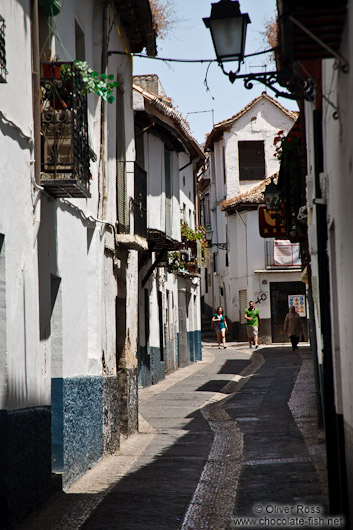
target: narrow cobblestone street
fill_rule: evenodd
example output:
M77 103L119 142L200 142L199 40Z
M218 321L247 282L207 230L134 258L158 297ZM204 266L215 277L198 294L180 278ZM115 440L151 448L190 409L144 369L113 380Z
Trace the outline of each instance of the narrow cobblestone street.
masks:
M288 347L263 347L255 351L243 345L231 345L225 350L219 350L212 345L203 343L203 361L178 371L159 384L140 391L140 433L124 442L118 453L105 459L70 488L66 493L59 496L42 511L21 526L20 530L136 530L221 530L234 528L233 517L240 515L252 516L254 506L303 504L322 507L326 506L325 449L316 426L315 392L310 349L302 345L296 353Z

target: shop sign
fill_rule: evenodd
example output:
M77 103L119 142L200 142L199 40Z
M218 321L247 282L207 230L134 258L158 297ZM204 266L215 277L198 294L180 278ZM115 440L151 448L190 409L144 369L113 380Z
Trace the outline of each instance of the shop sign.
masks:
M259 229L261 237L266 238L286 239L288 238L286 233L284 221L285 221L283 214L280 212L272 211L268 211L264 205L260 205L258 210L259 218Z

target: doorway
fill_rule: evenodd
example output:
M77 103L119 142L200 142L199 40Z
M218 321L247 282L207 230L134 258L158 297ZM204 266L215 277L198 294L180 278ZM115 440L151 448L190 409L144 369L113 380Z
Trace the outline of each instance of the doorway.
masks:
M306 288L304 283L299 281L300 282L271 282L270 285L271 313L271 328L272 342L277 343L288 342L288 338L287 333L283 331L285 317L289 310L288 300L288 296L293 295L303 295L305 301L304 305L305 309L305 316L301 317L304 333L305 341L309 340L308 339L306 309L306 301L305 297L306 293Z

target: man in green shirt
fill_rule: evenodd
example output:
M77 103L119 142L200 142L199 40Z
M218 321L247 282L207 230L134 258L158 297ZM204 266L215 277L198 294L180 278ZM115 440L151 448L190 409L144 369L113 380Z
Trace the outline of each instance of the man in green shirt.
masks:
M254 302L250 300L249 307L245 311L244 318L246 319L247 329L247 334L249 343L249 347L252 348L252 341L254 341L255 349L258 348L258 327L261 326L261 319L259 314L259 310L254 307Z

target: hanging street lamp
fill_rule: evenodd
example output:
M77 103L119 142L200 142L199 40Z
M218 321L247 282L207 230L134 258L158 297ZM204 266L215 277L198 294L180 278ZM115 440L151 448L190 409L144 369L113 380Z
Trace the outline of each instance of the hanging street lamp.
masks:
M212 3L211 14L209 18L203 18L204 24L211 31L211 35L218 62L222 67L222 62L233 61L238 61L238 73L244 58L247 25L251 22L248 14L241 14L238 1L225 0L221 0L217 3Z
M240 68L245 56L245 48L247 25L251 22L248 14L241 14L238 0L221 0L217 3L212 3L210 18L203 18L205 26L211 31L211 35L218 63L225 75L227 75L232 84L237 79L243 79L245 88L249 89L253 89L253 82L260 82L275 92L276 96L281 96L290 99L297 100L299 96L309 100L312 99L314 85L311 80L304 80L299 79L293 82L293 71L289 77L287 72L282 72L274 71L243 74L239 74ZM238 61L238 68L236 72L231 71L229 72L225 71L223 63L230 61ZM279 84L287 88L289 92L280 90L276 85ZM267 53L275 50L273 49L260 53Z

